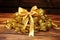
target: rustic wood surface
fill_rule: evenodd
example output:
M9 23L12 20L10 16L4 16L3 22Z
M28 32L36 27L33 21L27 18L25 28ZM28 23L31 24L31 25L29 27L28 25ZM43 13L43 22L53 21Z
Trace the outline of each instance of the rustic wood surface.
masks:
M27 32L27 34L23 34L19 32L17 33L14 32L14 30L8 30L4 27L5 25L4 21L5 21L12 18L13 17L12 14L14 13L0 13L0 40L60 40L60 29L56 30L57 29L52 29L46 32L41 32L35 33L35 36L33 37L29 37ZM58 26L59 29L60 27L60 15L56 15L48 14L46 15L54 21L52 22L55 22Z

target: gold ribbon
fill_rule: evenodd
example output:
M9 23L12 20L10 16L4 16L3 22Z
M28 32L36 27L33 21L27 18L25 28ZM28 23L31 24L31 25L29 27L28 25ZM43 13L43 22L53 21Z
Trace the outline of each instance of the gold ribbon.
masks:
M23 19L24 26L23 26L22 30L23 32L26 28L30 17L30 27L29 32L29 36L32 36L33 38L34 34L34 21L32 15L29 14L23 17Z
M44 14L44 10L40 8L39 10L37 7L38 6L33 6L31 9L31 11L29 13L26 9L19 7L18 13L16 13L16 17L17 15L22 16L23 16L22 23L23 21L24 26L22 28L22 32L25 32L26 27L27 29L28 22L31 22L29 23L30 25L29 32L29 36L32 36L33 38L34 34L34 20L32 16L38 16L39 15L40 16Z
M29 36L32 36L33 38L34 34L34 21L32 15L36 15L37 11L36 13L37 6L33 6L35 7L32 7L31 11L29 13L27 10L20 7L19 6L19 10L18 11L20 12L15 14L18 15L23 16L23 20L22 21L24 25L22 28L22 31L26 31L25 30L27 26L29 20L30 22L30 27L29 32Z
M29 15L30 17L30 29L29 36L32 36L33 38L34 34L34 21L31 15Z

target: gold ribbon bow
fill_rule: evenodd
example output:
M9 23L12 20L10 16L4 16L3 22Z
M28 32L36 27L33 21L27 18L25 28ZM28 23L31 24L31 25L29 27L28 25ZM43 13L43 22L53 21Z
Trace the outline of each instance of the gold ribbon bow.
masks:
M29 36L32 36L33 38L34 34L34 21L32 15L36 14L35 13L34 9L35 11L37 8L35 5L33 8L32 6L31 12L29 12L26 10L20 7L19 8L19 14L17 15L21 14L20 15L22 14L22 16L25 15L23 18L24 28L23 26L22 30L25 30L27 26L28 22L29 21L30 21L30 27L29 32ZM29 20L29 19L30 19L31 20Z
M29 20L30 22L30 27L29 32L29 36L34 36L34 20L32 16L33 15L37 16L41 14L38 14L44 12L42 11L44 10L40 11L42 9L38 9L37 6L33 6L30 12L27 11L27 10L20 7L19 8L18 13L15 14L17 15L24 16L22 22L23 20L24 25L22 29L23 30L25 30L27 26L28 22Z

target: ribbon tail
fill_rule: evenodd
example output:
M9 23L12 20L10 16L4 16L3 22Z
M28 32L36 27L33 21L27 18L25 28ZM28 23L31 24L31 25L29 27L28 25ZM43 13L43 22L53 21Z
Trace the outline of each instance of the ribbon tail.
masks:
M21 22L25 23L25 21L28 15L26 15L23 17L23 21Z
M23 29L25 29L27 25L28 21L28 18L26 18Z
M25 31L28 21L27 14L23 19L23 23L24 25L22 29L22 31Z
M34 37L34 21L31 15L29 15L30 17L30 29L29 32L30 30L29 35L30 36Z

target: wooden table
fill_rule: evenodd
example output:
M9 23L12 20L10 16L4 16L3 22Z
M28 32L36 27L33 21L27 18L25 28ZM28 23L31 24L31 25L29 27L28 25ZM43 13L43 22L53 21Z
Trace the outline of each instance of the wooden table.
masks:
M16 33L12 30L8 30L5 28L3 27L5 26L4 21L5 21L12 18L12 16L13 18L12 13L0 13L0 40L60 40L60 29L58 30L52 29L46 32L41 32L35 33L35 36L34 37L30 37L26 34L18 33L20 32ZM53 20L57 25L58 23L58 28L60 28L60 15L55 15L47 14L47 16Z

